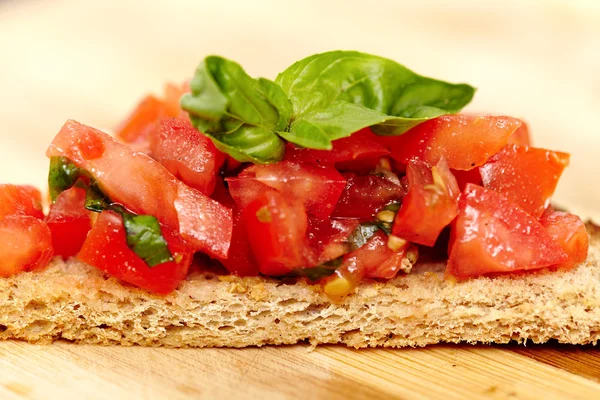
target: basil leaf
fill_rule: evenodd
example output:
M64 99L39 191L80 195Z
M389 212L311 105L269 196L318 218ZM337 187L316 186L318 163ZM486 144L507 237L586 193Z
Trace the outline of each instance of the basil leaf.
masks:
M191 83L191 93L182 97L180 106L189 113L192 123L215 143L216 147L242 162L266 163L277 162L283 158L285 147L284 139L303 147L326 150L332 148L332 141L348 136L368 126L378 135L399 135L427 120L445 114L458 112L472 99L475 89L467 84L453 84L420 76L392 60L353 51L333 51L311 56L295 63L279 75L275 82L263 78L253 79L236 63L217 56L207 57L199 66Z
M326 262L320 265L313 267L297 268L292 270L291 275L305 277L312 281L316 281L325 277L332 275L336 270L342 263L343 256L334 259Z
M445 114L458 112L473 99L475 88L465 84L453 84L420 76L392 60L354 51L334 51L311 56L294 64L278 76L276 80L281 86L292 102L294 114L298 120L308 121L310 125L301 122L291 125L289 137L293 138L298 137L300 142L312 130L317 137L326 132L330 140L346 137L363 128L371 126L374 132L381 135L398 135L427 120Z
M52 201L55 201L59 194L75 185L81 173L80 169L67 158L62 156L58 157L51 157L48 177L49 193Z
M381 228L379 224L374 222L368 222L366 223L362 223L349 235L348 240L352 251L356 250L364 245L374 236L376 232L380 230Z
M108 197L101 191L96 182L92 181L88 187L86 193L84 207L88 210L99 213L105 210L110 209L112 203Z
M292 108L288 98L278 85L264 78L253 79L236 63L217 56L206 57L197 69L195 75L190 84L192 92L183 96L180 102L183 109L187 111L193 124L214 142L215 146L241 162L248 161L258 163L277 162L283 157L285 143L277 136L276 132L284 130L290 122Z
M441 110L450 113L456 112L469 103L474 94L474 88L465 84L453 84L420 76L392 60L355 51L333 51L314 55L299 61L277 76L276 81L291 100L295 114L300 115L312 110L324 110L336 101L347 101L392 116L411 118L417 109L424 106Z
M320 265L322 266L302 268L297 268L292 271L293 275L307 278L312 281L316 281L331 275L335 273L336 269L335 267L329 267Z
M134 251L136 255L143 259L150 268L160 264L174 260L165 240L162 233L159 222L154 216L148 215L136 215L126 211L121 208L120 212L122 216L126 234L127 246Z

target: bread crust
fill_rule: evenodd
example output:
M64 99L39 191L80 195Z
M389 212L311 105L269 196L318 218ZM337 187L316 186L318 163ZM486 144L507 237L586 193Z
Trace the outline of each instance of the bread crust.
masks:
M46 270L19 274L10 278L0 279L0 338L47 343L59 339L89 344L185 347L237 347L288 344L307 341L314 345L324 343L342 343L355 348L381 346L389 347L420 346L441 342L506 343L511 341L543 343L553 339L561 343L596 344L600 337L600 229L590 225L590 253L587 261L570 270L543 271L517 276L486 277L455 283L445 280L438 265L419 265L415 273L386 282L364 281L354 294L339 302L333 302L316 286L303 281L291 284L260 277L238 277L196 272L169 296L158 296L121 283L74 259L64 262L56 258Z

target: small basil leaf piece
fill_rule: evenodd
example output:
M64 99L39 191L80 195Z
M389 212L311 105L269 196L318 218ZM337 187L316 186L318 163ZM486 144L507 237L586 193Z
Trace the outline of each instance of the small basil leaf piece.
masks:
M80 169L73 164L68 158L62 156L58 157L51 157L48 177L49 193L52 201L55 201L59 194L75 185L81 173Z
M377 223L372 223L362 223L349 235L348 240L350 246L353 251L361 247L367 243L367 241L373 237L377 231L381 229Z
M297 268L292 271L291 275L305 277L312 281L316 281L328 276L332 275L335 271L342 263L343 256L334 259L326 262L320 265L313 267Z
M400 135L415 126L429 119L445 114L459 112L472 98L476 89L466 84L453 84L420 76L392 60L354 51L334 51L315 55L299 61L280 74L276 79L292 102L295 119L308 120L314 131L327 132L330 140L349 136L354 132L370 125L374 132L381 135ZM305 125L300 133L295 133L292 123L289 136L305 137L309 128Z
M136 215L126 211L121 207L113 207L113 209L122 215L124 225L126 233L126 239L128 247L134 251L138 256L144 260L149 267L153 267L160 264L174 260L162 233L159 222L154 216L148 215Z
M110 210L119 213L122 217L126 235L126 240L128 247L151 267L174 260L162 233L159 222L154 216L148 215L137 215L128 211L123 207L112 202L102 191L96 182L92 180L89 185L86 192L85 208L94 212L101 212L105 210Z
M95 181L92 181L88 187L86 193L84 207L88 210L99 213L105 210L109 209L112 203L108 197L102 192Z
M292 108L288 98L278 85L264 78L253 79L236 63L218 56L206 57L197 69L195 75L190 84L191 93L183 96L180 103L183 109L187 111L194 126L211 139L217 147L241 162L267 163L279 161L283 156L285 143L275 132L285 130L290 121Z
M296 276L304 277L312 281L316 281L331 275L335 273L336 267L318 266L315 267L299 268L293 270L292 273Z

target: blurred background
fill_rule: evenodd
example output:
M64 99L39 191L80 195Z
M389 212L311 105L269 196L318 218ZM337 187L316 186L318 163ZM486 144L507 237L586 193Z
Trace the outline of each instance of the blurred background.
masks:
M600 115L600 0L489 0L404 1L400 0L306 0L302 1L252 0L209 1L195 0L113 0L95 1L69 0L0 0L0 182L45 184L47 164L43 151L68 117L101 128L113 128L146 92L160 92L165 81L179 82L191 76L197 63L206 55L216 53L239 61L251 75L271 78L294 61L314 53L334 49L354 49L389 57L424 75L457 82L468 82L479 89L468 110L523 117L529 123L535 145L570 152L573 157L555 196L556 202L600 222L600 130L597 119Z

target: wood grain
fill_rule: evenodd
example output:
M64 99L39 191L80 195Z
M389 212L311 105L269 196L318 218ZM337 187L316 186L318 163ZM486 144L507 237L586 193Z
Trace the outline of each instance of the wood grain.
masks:
M442 399L487 398L497 399L514 398L524 399L555 398L590 399L600 397L600 384L570 372L524 356L510 348L462 346L434 346L423 349L388 350L384 349L354 350L339 346L322 346L311 352L307 346L251 348L239 350L227 349L163 349L80 346L64 343L42 346L10 341L0 343L0 398L9 400L70 398L75 399L139 398L144 399L229 398L319 399L332 398L359 399L383 399L398 398L409 399L438 398ZM538 358L561 357L562 350L538 348L528 350ZM589 358L586 365L597 370L600 366L597 358Z

